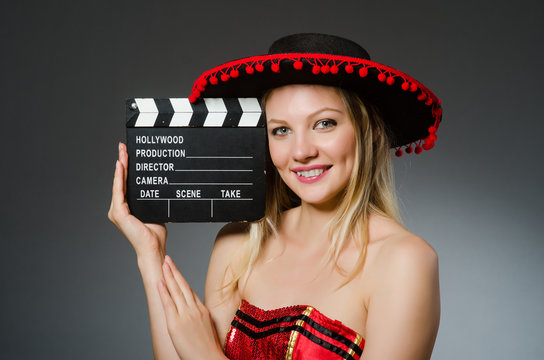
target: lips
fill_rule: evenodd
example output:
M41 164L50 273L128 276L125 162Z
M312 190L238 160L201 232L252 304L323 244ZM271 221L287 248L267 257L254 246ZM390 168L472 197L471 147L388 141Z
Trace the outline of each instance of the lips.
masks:
M311 166L305 167L300 167L292 169L292 170L296 175L299 181L306 183L311 183L317 181L323 177L328 171L332 166L330 165L315 165Z
M296 172L298 176L302 176L307 178L317 176L322 174L322 173L326 170L322 168L320 169L316 169L305 171L298 171Z

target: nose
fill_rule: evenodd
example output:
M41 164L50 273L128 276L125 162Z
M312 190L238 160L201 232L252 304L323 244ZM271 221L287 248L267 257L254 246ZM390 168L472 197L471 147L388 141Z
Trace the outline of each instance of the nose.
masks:
M296 133L293 149L293 158L297 161L304 162L316 157L318 154L318 149L312 136L303 132Z

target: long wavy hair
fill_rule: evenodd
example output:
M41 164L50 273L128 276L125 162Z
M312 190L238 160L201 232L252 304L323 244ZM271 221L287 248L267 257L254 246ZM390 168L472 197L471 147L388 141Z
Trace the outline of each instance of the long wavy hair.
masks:
M327 255L322 264L333 262L335 269L345 276L345 280L340 287L352 280L363 268L366 256L368 241L368 220L371 213L382 215L399 221L397 202L394 190L389 138L386 127L380 115L372 105L364 103L357 94L347 90L336 88L347 110L348 115L355 129L356 143L354 166L343 196L337 207L337 211L328 224L330 244ZM231 272L230 280L224 287L231 295L238 287L239 283L244 277L248 277L261 251L263 242L271 236L277 235L277 231L283 212L300 205L300 198L283 182L268 155L267 166L266 205L265 216L260 220L249 225L249 235L232 257L230 266ZM341 268L337 263L342 250L349 241L355 241L359 254L356 264L349 272ZM262 105L264 109L270 91L263 96Z

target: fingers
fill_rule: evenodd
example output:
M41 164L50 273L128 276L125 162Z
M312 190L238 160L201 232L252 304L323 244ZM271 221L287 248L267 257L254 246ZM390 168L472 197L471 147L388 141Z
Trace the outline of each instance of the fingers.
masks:
M158 287L159 293L164 310L165 310L167 319L171 319L174 315L178 314L177 308L174 302L171 297L169 292L166 286L162 280L158 282Z
M120 189L121 184L120 184L122 176L122 169L121 165L117 159L115 166L115 170L112 188L112 198L108 215L109 219L116 224L117 218L117 212L120 206L120 204L124 199L124 195Z
M126 202L125 197L125 191L128 161L128 156L126 153L126 149L125 144L119 143L119 160L116 161L112 191L112 199L108 216L112 222L117 223L119 219L119 215L128 210L124 204Z
M176 266L170 256L166 255L165 260L169 265L175 280L182 290L185 296L186 300L188 304L195 304L195 299L194 292L188 283L184 278L181 273Z
M188 306L188 303L185 296L184 291L178 284L176 280L173 275L172 271L168 263L166 261L163 265L163 272L165 283L170 294L173 300L176 305L178 312L181 314L185 313Z
M126 145L120 142L118 147L119 153L119 160L123 166L124 172L123 171L124 181L123 183L125 187L128 174L128 155Z
M184 306L194 307L198 305L197 301L194 299L198 299L194 292L189 285L177 268L172 259L168 256L165 257L165 262L163 267L163 271L167 286L170 293L179 294L179 302L180 306L186 307ZM174 297L174 301L178 304L178 302ZM178 308L180 311L182 310Z

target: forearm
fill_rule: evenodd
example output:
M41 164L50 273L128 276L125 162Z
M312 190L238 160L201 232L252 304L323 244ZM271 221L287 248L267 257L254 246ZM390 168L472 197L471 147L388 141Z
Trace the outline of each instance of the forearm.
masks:
M142 278L147 298L154 357L159 360L168 359L180 359L175 349L169 334L163 308L157 287L159 280L163 279L162 271L161 267L164 260L164 255L158 254L151 256L149 255L145 257L138 256L138 265Z

